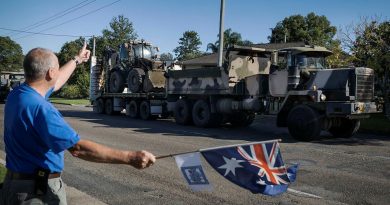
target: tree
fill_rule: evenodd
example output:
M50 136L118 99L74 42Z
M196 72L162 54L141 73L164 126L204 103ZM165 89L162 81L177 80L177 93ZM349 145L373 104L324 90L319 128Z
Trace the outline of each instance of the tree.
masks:
M160 56L160 60L163 61L170 61L174 60L174 58L172 54L168 52L169 53L162 53Z
M332 42L329 49L334 53L330 56L326 58L327 64L328 64L330 68L334 68L351 67L349 66L353 65L353 56L349 54L345 51L342 48L340 40L336 40Z
M232 31L232 29L231 28L224 30L224 40L223 45L224 43L223 49L226 49L231 46L236 45L248 46L253 44L251 41L247 40L242 40L241 34L237 32ZM213 44L214 43L209 43L207 46L207 50L211 50L212 53L214 53L218 52L219 46L219 40L218 40ZM219 34L217 36L219 39Z
M356 38L352 46L351 45L351 50L355 57L354 61L357 66L367 66L371 68L375 69L378 80L378 84L381 85L382 92L385 100L386 106L385 108L387 113L390 113L389 96L389 90L390 84L389 80L390 64L390 21L379 22L377 21L373 21L369 22L365 21L355 28L355 33Z
M0 36L0 71L18 71L23 69L23 54L21 46L12 40L8 37L4 37Z
M270 43L291 42L306 42L310 44L322 46L329 48L334 42L333 38L335 35L337 30L336 27L332 26L329 21L325 16L318 16L312 12L305 17L301 15L294 15L287 17L282 21L277 23L275 27L272 30L272 34L268 38L270 41Z
M179 40L179 46L177 47L173 50L176 55L178 60L181 61L190 59L198 57L202 55L202 53L199 49L200 45L202 44L197 32L193 31L187 31L185 32L184 32L182 37Z
M103 43L107 43L111 48L116 48L122 43L126 41L132 40L136 40L138 36L133 27L133 23L127 18L122 15L117 16L119 17L113 17L110 23L110 31L109 29L105 29L102 31L103 35Z
M88 97L89 93L89 63L84 63L79 65L73 73L69 79L66 86L62 89L60 95L64 97L71 98L83 98ZM81 37L73 41L67 42L63 45L60 51L57 55L60 63L62 65L68 62L73 57L77 55L85 40L85 39Z

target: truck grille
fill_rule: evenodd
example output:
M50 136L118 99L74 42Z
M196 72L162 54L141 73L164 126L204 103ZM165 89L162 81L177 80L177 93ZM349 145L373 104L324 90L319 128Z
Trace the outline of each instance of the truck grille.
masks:
M359 101L372 101L374 97L374 89L373 91L374 85L374 75L372 74L357 74L356 77L356 100Z

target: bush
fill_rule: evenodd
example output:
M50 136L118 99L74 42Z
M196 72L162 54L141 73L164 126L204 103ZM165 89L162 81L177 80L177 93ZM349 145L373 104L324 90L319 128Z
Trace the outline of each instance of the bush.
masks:
M60 96L64 98L75 99L81 98L85 97L82 92L78 85L68 85L63 87L60 93Z

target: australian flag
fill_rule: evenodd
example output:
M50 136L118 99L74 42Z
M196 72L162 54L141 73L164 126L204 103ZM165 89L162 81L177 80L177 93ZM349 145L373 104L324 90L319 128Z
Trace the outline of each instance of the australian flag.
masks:
M240 186L249 190L253 193L261 193L267 195L277 195L285 192L291 182L295 181L297 169L297 164L288 168L284 165L281 154L279 144L276 140L271 142L245 145L241 145L203 150L200 151L209 164L218 172L232 182Z

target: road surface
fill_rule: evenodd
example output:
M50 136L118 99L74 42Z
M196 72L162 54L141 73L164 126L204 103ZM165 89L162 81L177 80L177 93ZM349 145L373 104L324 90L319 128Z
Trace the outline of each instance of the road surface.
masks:
M289 137L287 129L275 127L275 118L271 116L257 116L255 121L250 127L235 129L228 127L205 129L189 126L180 126L175 124L172 119L153 121L146 121L131 119L123 115L117 116L98 115L92 112L91 108L62 105L56 105L70 125L85 139L89 139L99 143L121 149L139 150L144 149L158 155L195 150L208 147L250 142L268 140L278 138L282 139L281 149L285 163L301 163L296 182L290 186L290 191L280 196L274 197L251 193L229 182L212 169L204 160L202 161L208 177L214 188L213 192L191 192L172 158L161 159L151 168L141 171L125 165L112 165L91 163L72 157L68 152L65 156L65 169L63 173L63 179L68 185L88 194L107 204L388 204L390 200L390 136L361 133L350 139L332 139L326 132L324 140L312 142L299 142ZM0 105L1 119L3 121L3 116L4 105ZM1 139L0 147L4 152L4 144ZM0 132L4 133L2 125Z

